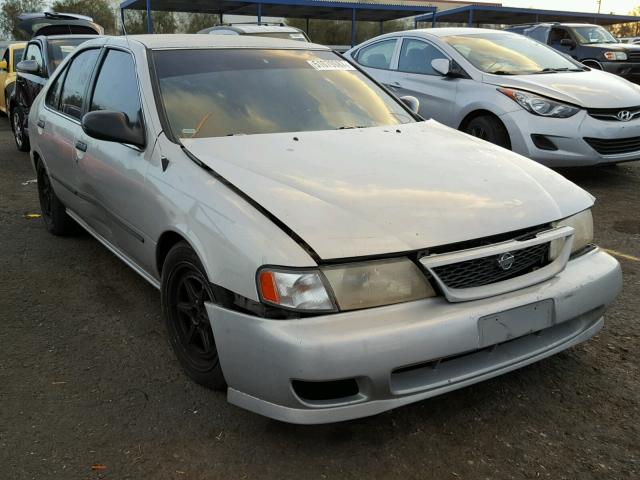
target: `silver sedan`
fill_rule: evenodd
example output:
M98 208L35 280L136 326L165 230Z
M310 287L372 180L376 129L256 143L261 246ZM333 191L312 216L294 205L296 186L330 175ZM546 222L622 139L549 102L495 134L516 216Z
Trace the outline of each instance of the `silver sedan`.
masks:
M391 33L372 39L350 50L345 55L358 63L371 75L399 96L415 96L421 103L420 114L508 149L548 166L566 167L616 163L640 159L640 87L616 75L591 69L530 38L518 34L501 31L469 28L438 28Z
M171 344L187 375L204 386L227 391L228 401L260 414L293 423L323 423L367 416L459 388L527 365L590 338L602 328L604 311L622 287L618 263L593 244L592 196L556 173L504 149L414 116L415 99L397 100L343 58L324 47L300 42L244 36L145 36L95 39L80 46L60 67L35 102L28 120L44 223L50 232L62 236L78 223L161 292L162 310Z

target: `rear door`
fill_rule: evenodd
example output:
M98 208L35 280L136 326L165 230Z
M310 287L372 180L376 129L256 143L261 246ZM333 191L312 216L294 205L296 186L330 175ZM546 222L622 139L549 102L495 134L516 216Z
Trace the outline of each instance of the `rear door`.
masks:
M390 72L390 86L397 96L415 96L420 102L420 114L426 118L432 118L447 125L455 127L453 120L455 116L455 104L459 82L457 78L444 77L433 70L431 63L434 59L451 59L431 42L416 38L403 38L399 54L396 70Z
M147 158L151 153L152 145L145 149L119 143L99 140L83 135L81 139L87 146L86 152L79 161L80 191L92 199L95 206L89 221L106 231L103 235L114 246L147 271L153 272L154 268L145 252L152 248L153 242L143 233L150 230L144 227L153 221L151 205L155 202L154 194L148 190L145 180L146 171L149 165ZM91 91L88 95L88 111L112 111L125 113L131 126L144 129L143 111L134 57L131 52L122 49L106 48Z
M10 50L8 47L0 60L3 64L3 66L0 70L0 110L5 111L6 102L5 95L5 85L11 65L10 58Z

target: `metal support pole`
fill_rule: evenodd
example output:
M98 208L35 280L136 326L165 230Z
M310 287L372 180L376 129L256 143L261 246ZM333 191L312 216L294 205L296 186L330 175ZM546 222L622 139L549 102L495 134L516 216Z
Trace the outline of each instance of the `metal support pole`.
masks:
M469 12L468 23L468 27L472 27L473 23L473 19L474 17L473 13L473 9L470 8Z
M219 14L219 21L220 25L223 25L224 23L223 18L223 14L221 11Z
M309 17L306 17L306 32L307 36L310 36L309 32L310 26L310 22Z
M257 21L259 25L261 23L262 13L262 5L263 4L259 3L257 5Z
M124 35L128 34L126 33L125 20L125 13L123 8L120 9L121 21L121 26L122 34Z
M436 21L437 13L435 12L433 12L432 17L432 28L436 28Z
M352 15L351 36L351 47L355 46L356 40L356 10L354 7L352 10Z
M147 33L152 35L153 31L153 24L151 10L151 0L146 0L146 4L147 22Z
M418 23L417 18L418 17L414 18L414 29L417 29L418 27Z
M384 34L384 22L382 19L379 23L380 27L380 35Z

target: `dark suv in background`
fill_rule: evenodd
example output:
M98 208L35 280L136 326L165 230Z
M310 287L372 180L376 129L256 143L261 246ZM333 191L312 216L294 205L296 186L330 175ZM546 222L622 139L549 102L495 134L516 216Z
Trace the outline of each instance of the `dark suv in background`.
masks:
M592 68L602 70L616 74L636 83L640 83L640 45L622 43L615 39L603 26L588 24L540 23L514 26L506 29L508 31L523 34L544 43Z
M87 40L103 33L102 27L94 23L90 17L72 14L48 13L26 13L19 16L17 26L26 36L31 38L25 48L22 61L16 65L17 74L15 90L9 102L9 116L17 148L21 151L28 151L30 147L28 133L28 116L31 105L35 98L62 60L79 45Z

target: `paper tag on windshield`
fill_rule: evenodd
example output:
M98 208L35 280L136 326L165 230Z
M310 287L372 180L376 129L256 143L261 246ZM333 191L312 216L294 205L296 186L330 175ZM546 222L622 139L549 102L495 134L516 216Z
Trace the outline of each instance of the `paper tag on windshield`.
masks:
M344 60L323 60L320 59L316 60L306 60L315 70L324 71L338 71L355 70L355 68L348 62Z

